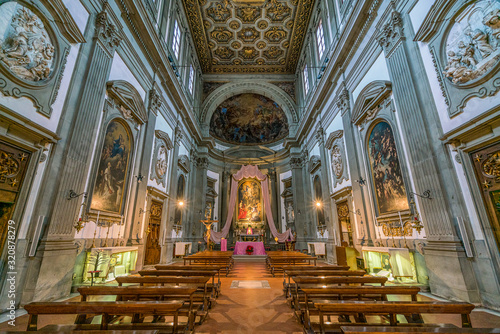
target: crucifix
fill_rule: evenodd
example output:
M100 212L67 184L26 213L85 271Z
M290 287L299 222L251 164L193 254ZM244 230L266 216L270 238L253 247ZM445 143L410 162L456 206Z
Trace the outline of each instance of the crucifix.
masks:
M208 219L204 220L200 220L200 222L204 224L207 230L206 233L207 238L206 239L207 245L207 249L210 250L211 250L210 244L211 232L212 224L218 222L218 220L215 220Z

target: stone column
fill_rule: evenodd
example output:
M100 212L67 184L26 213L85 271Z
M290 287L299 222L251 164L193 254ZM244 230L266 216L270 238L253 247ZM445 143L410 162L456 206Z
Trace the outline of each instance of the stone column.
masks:
M280 194L277 174L275 167L270 168L268 173L270 190L271 191L270 195L270 199L272 215L274 220L274 224L278 232L281 230L280 223L281 222L280 215L281 208L280 201ZM268 243L274 241L274 237L272 236L268 225L266 225L266 239Z
M396 104L403 132L406 136L405 141L409 159L409 166L412 170L415 192L420 194L430 189L432 199L423 199L419 200L422 218L425 227L428 243L425 249L425 257L427 266L429 270L429 280L432 292L445 297L457 297L463 300L474 302L480 302L472 267L471 263L466 259L464 251L455 229L449 202L446 196L446 190L436 156L442 153L435 151L431 141L431 136L427 134L428 125L426 119L426 113L436 112L419 98L413 66L418 66L413 59L415 55L410 52L412 40L406 40L404 33L403 21L401 15L393 9L388 23L383 28L377 39L384 50L391 79Z
M36 260L31 263L28 272L29 277L27 281L25 301L32 296L34 301L51 300L69 295L72 281L72 276L76 258L76 251L73 225L78 215L81 203L80 199L67 200L70 189L81 194L86 188L88 171L93 154L94 144L102 113L107 79L109 75L115 50L120 43L119 29L110 20L110 9L106 3L103 11L96 16L93 39L83 46L78 64L75 72L78 77L75 88L67 98L68 106L61 120L59 134L62 139L55 147L52 160L46 176L37 209L33 217L46 216L48 223L47 231L39 249Z
M198 157L194 163L195 171L193 176L194 180L194 191L191 197L192 201L192 206L193 206L191 223L192 225L192 229L197 232L194 237L196 242L199 241L205 242L203 238L203 232L206 230L204 226L199 220L204 219L205 206L206 202L207 180L207 174L209 163L208 157ZM199 213L201 210L201 214Z
M362 179L367 180L367 176L359 155L363 151L359 146L359 141L356 137L355 128L351 120L351 104L350 93L344 86L341 91L337 100L337 105L341 112L346 149L346 153L349 161L349 171L352 189L352 201L351 206L354 204L355 211L360 210L361 215L356 215L353 224L358 231L359 237L358 241L361 246L365 245L369 246L373 246L372 238L375 234L374 227L367 225L369 221L375 221L371 213L369 195L367 191L356 181Z
M327 263L336 263L336 247L335 249L336 242L334 239L334 235L333 231L336 227L333 224L336 219L336 215L332 211L330 196L331 190L330 191L331 179L328 156L327 155L325 145L325 135L323 127L319 127L315 135L319 145L321 165L321 171L323 206L325 221L328 231L330 231L327 243L326 241L327 259ZM316 231L314 237L317 238Z
M164 248L166 253L165 258L167 263L172 262L174 249L173 241L172 236L172 231L174 223L175 215L175 208L177 204L176 198L177 196L178 160L180 144L183 136L182 131L176 126L174 137L174 144L172 156L172 164L169 181L169 197L167 198L168 202L168 210L166 226L166 235ZM182 229L183 237L186 230L184 225Z
M305 241L304 237L303 230L307 223L309 207L306 203L305 188L308 186L304 184L304 178L303 173L305 162L302 156L298 155L299 156L292 156L290 159L290 165L292 169L292 176L293 198L295 213L295 220L294 224L295 226L294 230L297 235L297 248L301 242L300 248L305 245Z

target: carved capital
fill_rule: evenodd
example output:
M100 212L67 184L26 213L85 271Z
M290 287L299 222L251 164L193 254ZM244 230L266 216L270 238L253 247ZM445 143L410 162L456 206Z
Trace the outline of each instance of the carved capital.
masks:
M209 159L205 157L200 157L202 158L198 158L195 160L196 162L197 167L201 169L208 169L209 165Z
M304 160L300 157L294 157L290 158L290 166L293 168L302 168L304 164Z
M384 25L381 31L377 37L379 43L385 51L386 57L390 57L391 54L404 38L403 23L400 13L394 10L391 14L389 22Z
M97 15L96 20L96 38L101 41L108 51L112 54L119 45L122 39L117 28L109 19L107 11L102 11Z
M155 88L152 88L149 92L149 109L156 115L158 115L158 111L162 105L161 97L160 96Z
M316 131L315 135L316 139L320 145L324 145L325 141L324 142L324 137L325 133L323 128L321 127Z
M340 109L342 117L347 111L351 110L350 109L350 102L349 91L344 87L339 95L336 103L338 108Z
M183 134L181 130L177 127L175 130L175 138L174 142L176 146L180 145L180 143L183 137Z

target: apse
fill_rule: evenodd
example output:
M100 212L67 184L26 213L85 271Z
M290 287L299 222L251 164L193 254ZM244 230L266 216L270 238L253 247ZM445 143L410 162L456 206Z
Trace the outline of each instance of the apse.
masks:
M230 97L218 106L212 116L210 123L210 135L223 142L240 145L254 145L269 144L285 138L289 132L289 127L286 115L280 106L273 100L262 95L250 93L245 93Z

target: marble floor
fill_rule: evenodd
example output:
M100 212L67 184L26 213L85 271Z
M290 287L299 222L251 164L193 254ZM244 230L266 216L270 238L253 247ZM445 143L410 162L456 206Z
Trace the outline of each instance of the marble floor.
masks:
M217 305L212 309L206 321L201 325L196 327L196 334L232 333L237 334L270 333L284 333L295 334L302 333L302 328L285 302L282 290L282 278L278 275L274 279L265 269L264 261L260 260L259 262L236 262L233 270L228 277L222 277L222 293L217 301ZM500 327L500 316L495 312L479 309L472 313L472 327ZM69 316L50 316L40 317L39 322L40 327L50 324L71 324L75 316ZM428 316L424 316L425 321L433 323L450 323L460 326L460 316ZM25 330L28 316L24 315L16 319L16 328L12 328L5 323L0 324L0 331L4 330L17 331ZM420 296L420 300L430 300L429 295Z

